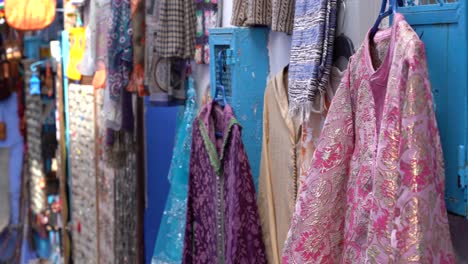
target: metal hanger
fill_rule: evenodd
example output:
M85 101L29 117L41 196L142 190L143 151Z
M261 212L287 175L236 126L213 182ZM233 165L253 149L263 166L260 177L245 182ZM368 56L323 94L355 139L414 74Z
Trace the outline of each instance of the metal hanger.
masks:
M381 23L384 18L396 13L397 13L397 4L398 6L397 0L389 0L389 8L386 12L385 10L387 5L387 0L382 0L382 3L379 15L373 27L371 28L370 33L370 39L373 40L375 35L379 28L380 23Z

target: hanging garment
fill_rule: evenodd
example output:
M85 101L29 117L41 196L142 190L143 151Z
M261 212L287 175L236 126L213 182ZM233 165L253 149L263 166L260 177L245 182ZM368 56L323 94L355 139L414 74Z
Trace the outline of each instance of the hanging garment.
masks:
M121 129L123 116L122 102L124 91L128 84L133 65L132 35L131 20L131 11L130 0L111 0L111 5L112 23L109 30L108 51L108 74L107 78L108 86L108 93L106 93L104 104L107 117L107 126L112 129L118 131Z
M97 4L96 1L88 1L88 22L85 31L86 39L86 43L83 58L79 66L80 73L85 76L93 76L95 71L95 67L96 61L95 62L96 54L96 33L97 21L98 11L96 7Z
M321 107L324 110L320 113L310 113L308 117L304 119L302 127L301 150L300 159L301 163L300 168L299 187L307 177L307 173L320 136L330 104L339 85L344 74L336 67L332 67L326 91L326 97ZM322 103L321 101L316 98L316 103Z
M113 21L112 19L111 2L110 0L95 0L96 10L98 10L96 17L96 44L95 42L96 48L96 69L98 70L103 68L98 66L100 62L107 64L108 62L108 50L107 41L109 38L109 29L112 25Z
M196 93L192 77L189 80L188 99L181 120L178 124L177 135L168 178L171 185L157 238L152 260L154 264L160 263L175 264L181 263L182 258L187 206L187 196L189 169L190 154L192 125L197 112L197 104Z
M145 37L145 1L137 0L132 0L132 30L133 34L132 38L133 46L133 69L127 90L132 93L136 93L141 96L149 95L145 89L144 84L144 73Z
M241 127L235 118L231 106L227 105L222 109L216 102L212 101L203 107L199 115L194 121L192 139L189 179L189 189L187 205L187 218L184 245L183 263L266 263L266 259L256 201L256 196L250 167L241 137ZM215 137L215 131L221 133L223 137Z
M86 38L85 32L85 28L81 27L77 27L69 30L70 32L70 45L69 60L67 70L67 77L72 80L79 81L81 78L81 74L79 70L79 63L82 61L84 53Z
M95 48L95 73L93 79L93 85L96 89L101 88L106 88L106 83L107 76L106 66L108 63L108 52L107 41L109 37L109 28L111 27L112 23L111 5L110 0L94 0L96 7L99 11L95 18L96 19ZM105 93L110 92L107 88Z
M262 225L263 236L263 240L265 244L268 263L274 264L279 263L282 250L287 234L294 208L298 187L300 160L300 152L301 126L297 120L290 118L289 113L287 93L287 83L288 79L287 67L270 80L265 90L263 118L263 138L261 162L259 182L259 194L258 201L259 213Z
M294 25L291 48L290 63L289 86L288 93L290 105L290 111L293 116L305 117L312 112L321 112L320 109L315 109L314 104L315 97L320 97L322 101L323 99L332 63L332 58L336 19L337 0L308 0L306 1L297 1L295 9Z
M156 0L157 2L158 22L156 26L156 33L154 46L156 54L164 58L170 58L172 57L185 59L189 59L193 58L195 50L195 29L196 25L195 16L195 5L193 0Z
M185 63L183 59L177 58L165 58L157 54L155 46L158 26L160 20L159 12L162 11L158 8L161 0L146 0L146 8L145 25L146 29L145 40L144 84L147 88L150 95L150 100L152 104L160 106L181 105L185 103L186 96L185 85Z
M370 45L369 37L352 58L347 71L333 100L307 176L300 188L298 200L282 258L283 263L454 263L454 258L450 237L444 197L444 169L442 151L432 103L432 98L423 43L400 14L395 14L393 27L384 31L379 31L375 37L376 45Z
M231 20L231 24L238 26L255 26L262 25L271 27L272 31L284 32L290 35L293 31L294 13L295 0L234 0L233 7L233 12Z

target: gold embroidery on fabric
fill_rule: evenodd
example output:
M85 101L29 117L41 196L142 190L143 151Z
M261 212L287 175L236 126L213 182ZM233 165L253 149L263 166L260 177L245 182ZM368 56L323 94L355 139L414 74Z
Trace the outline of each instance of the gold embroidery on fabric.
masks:
M405 117L413 117L417 115L422 114L427 106L427 99L425 95L424 86L424 82L423 77L418 74L410 76L408 82L407 99L405 102L404 113Z

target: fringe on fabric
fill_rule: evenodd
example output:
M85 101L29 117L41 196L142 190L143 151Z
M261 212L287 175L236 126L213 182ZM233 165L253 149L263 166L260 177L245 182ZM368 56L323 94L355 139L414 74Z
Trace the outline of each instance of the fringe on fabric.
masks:
M333 47L335 34L337 6L337 0L310 0L295 4L296 5L291 54L288 95L290 103L289 106L289 113L291 117L298 118L302 121L312 113L323 113L325 109L324 105L326 93L326 88L331 70L333 57Z

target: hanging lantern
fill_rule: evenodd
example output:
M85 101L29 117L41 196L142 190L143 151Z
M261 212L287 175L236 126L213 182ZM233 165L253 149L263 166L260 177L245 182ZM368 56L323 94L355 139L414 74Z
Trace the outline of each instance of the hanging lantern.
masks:
M30 79L30 94L33 95L39 95L41 90L40 89L40 80L35 72Z

